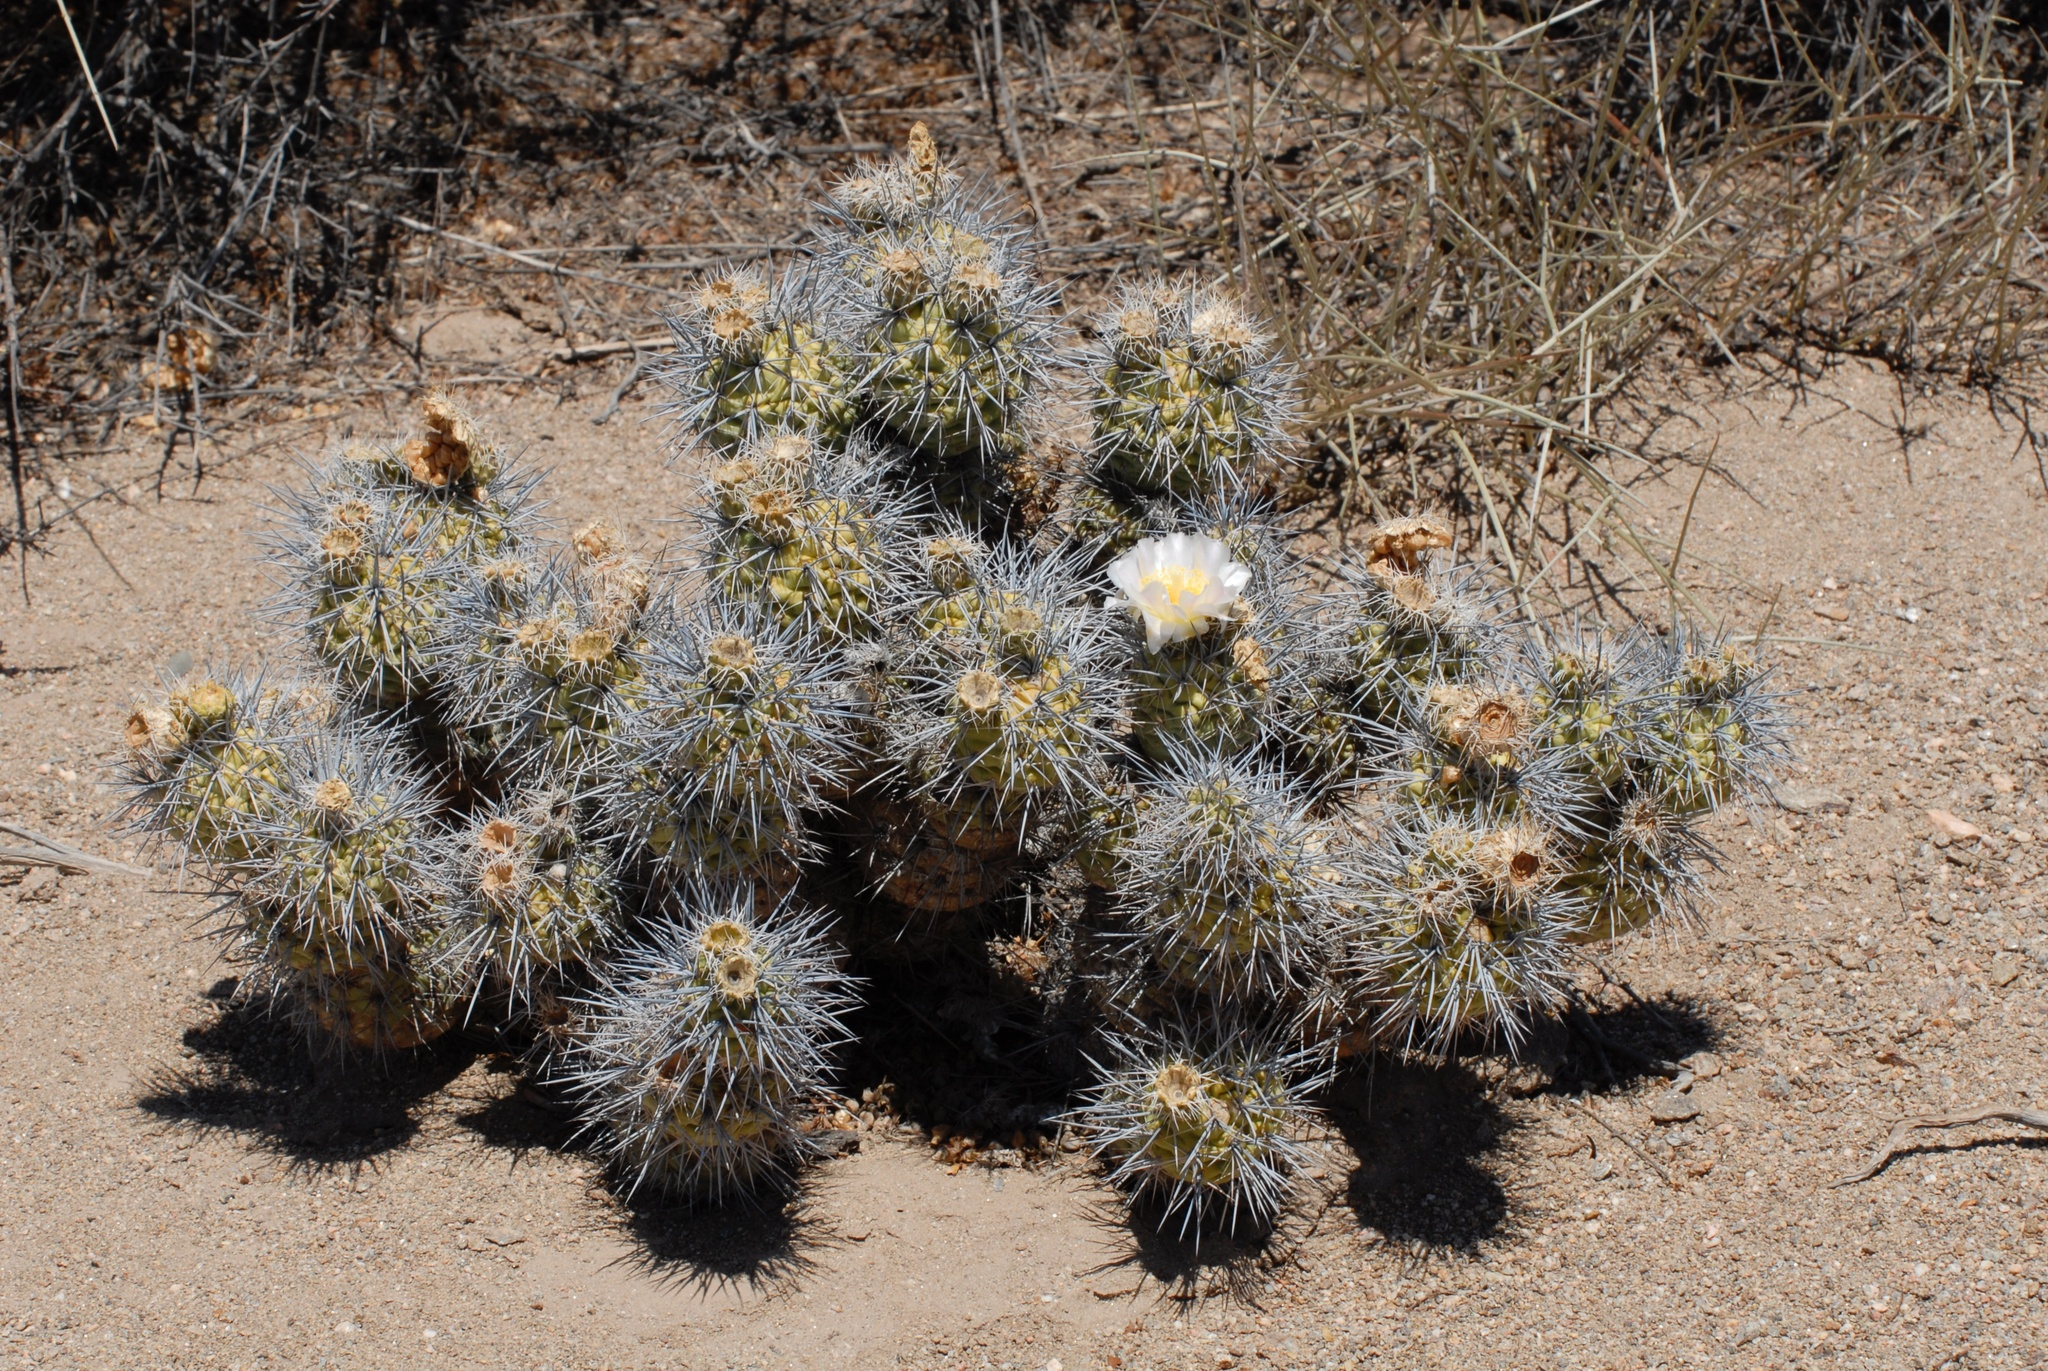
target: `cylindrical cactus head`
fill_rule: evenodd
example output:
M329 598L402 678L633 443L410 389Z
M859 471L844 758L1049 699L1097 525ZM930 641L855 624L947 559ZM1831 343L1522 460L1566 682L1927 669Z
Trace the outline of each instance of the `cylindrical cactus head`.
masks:
M1568 771L1585 779L1608 803L1617 802L1631 790L1655 744L1649 739L1651 718L1664 706L1650 653L1635 636L1616 641L1582 624L1556 631L1547 643L1529 642L1525 648L1531 702L1537 711L1539 741Z
M651 646L642 705L620 728L607 765L604 804L608 822L627 835L632 850L674 873L698 876L763 875L809 854L808 820L850 785L862 761L862 712L851 699L828 646L804 624L787 624L769 608L713 597L694 607L677 632Z
M732 601L758 603L787 625L809 627L833 645L869 639L879 633L897 590L902 563L914 540L922 503L889 483L866 445L855 440L845 452L825 452L808 436L782 431L751 442L713 469L693 541L714 588Z
M133 708L122 727L123 752L115 776L123 795L121 815L128 828L154 843L174 849L181 862L189 859L214 868L247 856L252 838L251 821L276 804L285 769L284 752L308 721L257 676L202 670L166 681L161 692Z
M279 518L264 540L281 579L269 616L311 637L313 651L352 699L371 709L395 708L424 700L436 686L433 652L453 577L474 549L471 538L454 527L466 517L455 507L334 479L319 472L301 489L280 493Z
M1013 544L989 552L971 589L947 594L935 589L909 606L905 658L889 676L883 711L889 746L911 788L944 811L979 805L993 810L991 821L1027 827L1086 806L1096 794L1119 696L1110 626L1104 615L1079 601L1083 585L1073 565L1060 558L1039 559Z
M1567 845L1562 887L1577 899L1576 919L1569 936L1573 942L1602 942L1657 926L1697 927L1703 886L1700 874L1711 854L1686 815L1669 811L1655 792L1643 791L1620 803L1606 816L1607 822L1595 836Z
M1178 744L1241 753L1268 743L1282 746L1304 721L1292 712L1312 681L1318 646L1298 590L1298 568L1274 534L1248 509L1186 506L1164 512L1173 529L1143 540L1108 566L1105 576L1118 593L1111 600L1127 630L1127 669L1135 740L1148 757L1159 762Z
M389 731L346 721L306 731L285 748L276 801L250 816L245 854L224 871L261 920L244 928L263 954L307 971L337 975L362 964L397 965L414 939L443 920L447 898L433 854L439 831L433 790Z
M1354 885L1349 858L1326 826L1310 819L1308 800L1273 762L1178 744L1141 790L1142 798L1122 843L1119 908L1168 982L1229 1002L1255 998L1288 1005L1317 981L1327 966Z
M1654 689L1662 698L1646 740L1647 783L1667 811L1680 814L1700 814L1754 791L1766 781L1771 766L1787 754L1777 697L1764 689L1767 671L1759 666L1751 650L1726 640L1716 642L1680 628L1667 640Z
M930 468L992 468L1024 451L1029 432L1031 399L1042 391L1053 354L1055 293L1038 279L1022 246L1007 234L986 235L963 222L880 230L849 245L842 269L861 291L856 302L864 397L878 424Z
M1289 426L1298 406L1298 380L1269 335L1234 294L1218 286L1156 280L1127 287L1100 324L1100 340L1087 359L1093 382L1094 445L1099 474L1112 484L1141 495L1169 494L1182 498L1221 497L1251 490L1265 467L1286 456Z
M516 582L475 570L450 597L441 653L453 716L500 751L499 770L527 781L552 776L556 784L587 784L604 761L613 729L642 703L650 646L673 632L673 586L659 570L629 575L618 567L587 567L560 558L547 566L522 568Z
M1364 725L1384 725L1414 708L1434 686L1459 684L1475 676L1499 675L1508 669L1507 640L1493 620L1493 602L1472 571L1452 559L1449 524L1434 516L1416 516L1383 523L1370 536L1365 563L1347 559L1338 565L1339 581L1320 598L1316 611L1328 642L1323 676L1353 702L1352 709Z
M442 841L436 854L448 889L446 954L449 978L470 991L472 1008L488 980L500 981L521 1010L575 969L595 959L617 938L626 920L620 884L609 850L585 831L574 793L537 784L480 808Z
M678 348L660 372L672 395L668 409L685 447L701 443L718 453L730 454L745 443L783 431L801 432L830 447L843 442L856 423L857 375L840 316L845 304L808 274L790 274L772 283L760 270L744 266L704 280L684 309L667 317Z
M1319 1082L1308 1056L1285 1050L1272 1035L1227 1015L1199 1026L1180 1021L1139 1037L1111 1037L1085 1102L1068 1116L1134 1206L1157 1206L1159 1226L1196 1239L1206 1230L1263 1229L1279 1214L1308 1158L1301 1141L1317 1118L1307 1099Z
M1565 940L1578 918L1577 902L1561 885L1563 866L1556 837L1532 822L1492 824L1417 812L1390 822L1367 857L1362 897L1338 981L1355 1017L1369 1019L1375 1037L1401 1049L1441 1058L1468 1032L1504 1039L1511 1050L1520 1044L1530 1014L1555 1002L1563 994Z
M601 1132L601 1144L628 1189L649 1185L689 1198L718 1200L786 1172L807 1153L807 1138L795 1125L822 1085L832 1049L844 1036L841 1019L851 1006L850 983L837 967L818 918L790 905L762 912L749 886L689 883L677 890L672 914L616 960L607 982L578 1003L577 1047L563 1065L586 1125Z

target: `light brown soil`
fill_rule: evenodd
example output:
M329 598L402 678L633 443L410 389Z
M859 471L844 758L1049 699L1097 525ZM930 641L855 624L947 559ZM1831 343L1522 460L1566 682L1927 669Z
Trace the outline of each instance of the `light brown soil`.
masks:
M51 1366L1079 1367L1366 1366L2035 1366L2042 1354L2042 1141L2000 1124L1930 1138L1869 1182L1833 1189L1903 1113L2040 1100L2048 891L2048 681L2048 505L2016 429L1957 399L1914 400L1909 484L1890 379L1849 370L1805 394L1688 401L1666 433L1719 451L1687 535L1688 575L1704 603L1750 633L1766 616L1799 735L1784 808L1720 819L1709 928L1618 947L1603 965L1650 1007L1586 971L1604 1037L1696 1068L1684 1097L1615 1045L1607 1061L1563 1027L1539 1034L1527 1066L1484 1058L1437 1070L1382 1062L1340 1084L1315 1184L1268 1244L1190 1252L1122 1225L1109 1192L1072 1159L1032 1170L942 1167L917 1133L884 1119L850 1156L820 1167L793 1208L688 1214L618 1204L554 1115L521 1095L516 1061L473 1043L448 1043L384 1075L321 1073L225 996L213 947L191 933L207 905L171 877L30 877L0 891L0 1331L6 1359ZM172 655L249 660L267 636L251 615L265 588L248 546L271 471L243 464L190 497L142 498L93 518L102 558L78 534L32 571L33 611L10 590L0 667L0 818L116 856L101 779L126 705ZM650 546L690 484L665 468L643 395L604 429L587 422L599 400L477 399L557 474L551 488L565 521L601 513ZM1691 484L1687 469L1642 490L1658 528L1675 535ZM1933 847L1927 808L1952 811L1992 836ZM118 488L154 465L141 451L100 470ZM338 418L376 433L403 419L366 412Z

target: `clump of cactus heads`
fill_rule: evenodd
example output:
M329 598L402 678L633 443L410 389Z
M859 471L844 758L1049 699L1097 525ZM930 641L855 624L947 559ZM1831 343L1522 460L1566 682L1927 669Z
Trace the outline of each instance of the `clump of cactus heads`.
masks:
M917 504L885 484L861 446L843 455L824 452L806 435L781 432L746 444L711 473L708 506L700 511L700 551L714 586L729 599L761 603L785 624L806 626L834 644L872 638L881 628L904 545L913 540Z
M838 665L816 633L801 624L787 626L769 608L714 600L698 607L680 631L655 643L639 708L620 729L611 756L605 810L635 852L684 875L749 877L786 888L809 849L808 822L851 786L860 765L859 712L848 698Z
M252 822L274 809L295 721L281 712L258 678L196 673L171 683L158 698L135 707L122 730L125 749L119 777L127 793L124 811L132 828L216 870L248 857Z
M1239 495L1254 486L1259 472L1284 455L1295 407L1295 377L1271 338L1236 299L1217 287L1154 280L1126 288L1100 329L1100 343L1090 357L1095 456L1099 476L1110 485L1140 497L1168 495L1183 499Z
M502 988L516 1011L530 1005L600 954L618 937L626 920L623 891L610 852L589 833L573 792L534 786L481 808L444 842L439 862L449 887L446 950L451 976L469 987L473 1003L487 991Z
M274 692L238 678L189 677L128 721L130 814L222 883L252 973L328 1043L397 1051L485 1011L565 1079L623 1182L714 1201L802 1162L847 988L807 898L844 912L861 957L908 966L973 977L1048 1080L1106 1041L1111 1061L1078 1114L1115 1179L1191 1233L1275 1216L1322 1073L1352 1049L1444 1055L1484 1036L1516 1049L1527 1022L1565 994L1568 949L1693 916L1708 852L1699 817L1743 795L1783 749L1772 699L1747 655L1679 630L1663 641L1572 632L1539 646L1456 557L1451 525L1427 514L1382 523L1321 593L1255 498L1287 451L1295 380L1268 328L1217 284L1153 280L1123 293L1092 352L1071 351L1023 227L991 196L964 186L922 124L904 156L840 183L811 265L778 278L745 268L706 281L674 324L679 347L667 370L681 447L707 464L687 577L640 562L601 524L549 549L507 448L445 395L426 398L423 429L395 448L353 447L312 469L273 542L295 631L310 627L326 688Z
M1308 1159L1301 1141L1315 1119L1306 1097L1319 1082L1307 1056L1285 1051L1250 1025L1225 1019L1202 1032L1178 1022L1155 1034L1110 1040L1113 1056L1097 1066L1098 1080L1070 1120L1084 1132L1115 1183L1129 1193L1134 1204L1158 1206L1160 1227L1177 1224L1180 1234L1198 1238L1206 1229L1264 1228L1277 1215Z
M1178 746L1143 793L1119 852L1119 906L1168 982L1232 1004L1257 999L1281 1006L1294 1006L1325 972L1355 881L1331 828L1311 820L1309 801L1273 763Z
M687 309L667 318L678 347L664 374L675 397L674 414L683 431L720 453L733 453L745 444L782 432L802 432L829 446L843 442L855 424L855 359L829 312L832 303L807 276L788 277L773 283L757 269L742 266L702 283Z
M686 1198L716 1201L787 1173L809 1151L810 1139L799 1127L803 1112L822 1086L831 1050L844 1034L840 1020L852 1003L847 981L825 943L820 920L787 904L763 914L749 886L689 884L680 889L676 917L650 930L643 943L618 957L607 983L580 1002L576 1052L563 1071L590 1124L603 1128L602 1144L627 1188L653 1187Z
M1441 1057L1468 1031L1518 1044L1530 1013L1559 999L1565 982L1562 961L1567 935L1579 921L1571 897L1561 892L1557 839L1536 821L1519 818L1493 823L1424 812L1389 825L1368 860L1369 878L1343 979L1371 1000L1371 1030L1383 1042Z
M256 982L290 1001L315 1030L356 1047L378 1050L418 1045L444 1030L451 1014L452 989L433 972L448 907L434 853L438 832L432 791L401 754L379 735L342 723L295 738L283 751L285 762L273 800L246 820L242 856L222 869L223 880L236 890L234 938L257 967Z

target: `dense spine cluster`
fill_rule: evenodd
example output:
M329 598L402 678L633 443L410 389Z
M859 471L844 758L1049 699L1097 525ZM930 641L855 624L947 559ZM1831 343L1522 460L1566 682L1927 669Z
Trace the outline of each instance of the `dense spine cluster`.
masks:
M1450 526L1424 513L1384 523L1336 565L1298 558L1263 493L1290 455L1296 373L1247 303L1222 282L1158 279L1129 285L1085 347L1070 347L1025 233L996 202L963 186L920 125L905 157L865 168L835 189L818 251L800 272L741 268L707 279L672 319L677 347L665 367L680 451L705 472L682 555L643 562L600 524L555 543L502 444L445 396L427 397L420 432L393 449L349 447L283 495L271 546L281 613L301 631L308 688L202 674L171 683L127 723L130 814L229 894L223 934L319 1040L396 1051L470 1022L527 1034L625 1184L713 1200L786 1174L807 1157L855 979L885 954L998 949L988 976L1028 982L1044 1038L1097 1068L1071 1114L1117 1184L1182 1230L1268 1222L1286 1201L1319 1090L1345 1054L1378 1049L1439 1057L1491 1039L1510 1048L1569 988L1571 949L1691 916L1700 897L1700 817L1750 790L1782 747L1771 698L1747 653L1679 631L1664 640L1516 627L1455 556ZM1053 909L1042 947L997 923L1011 909Z

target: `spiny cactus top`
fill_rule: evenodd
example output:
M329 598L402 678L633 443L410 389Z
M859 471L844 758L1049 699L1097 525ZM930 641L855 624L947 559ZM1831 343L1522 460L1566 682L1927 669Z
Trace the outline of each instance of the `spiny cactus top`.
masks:
M1315 1087L1343 1054L1378 1048L1440 1057L1490 1039L1511 1047L1566 990L1570 947L1693 917L1701 898L1699 817L1753 788L1784 745L1764 676L1746 650L1679 630L1663 640L1514 625L1430 514L1387 521L1322 584L1260 496L1289 455L1297 381L1270 328L1221 280L1136 280L1077 348L1022 227L997 198L961 181L921 124L906 154L838 185L816 250L800 269L716 272L676 306L668 382L678 451L703 469L682 554L646 561L601 524L554 545L505 443L444 395L427 396L420 429L392 448L354 447L308 468L269 537L282 617L311 652L312 688L220 673L171 682L126 723L129 814L225 890L221 931L264 989L322 1042L395 1052L469 1021L527 1034L625 1184L714 1199L783 1174L806 1157L854 986L841 958L965 966L1052 889L1079 890L1031 987L1039 1026L1101 1064L1075 1113L1115 1181L1183 1228L1268 1221L1286 1199Z

